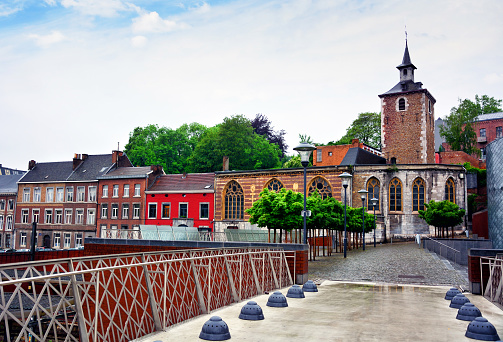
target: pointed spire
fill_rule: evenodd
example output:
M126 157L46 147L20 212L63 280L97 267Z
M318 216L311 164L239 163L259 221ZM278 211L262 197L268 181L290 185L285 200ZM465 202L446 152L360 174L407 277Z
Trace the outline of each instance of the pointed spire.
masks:
M416 67L412 64L409 53L408 46L407 37L406 40L406 45L403 57L402 62L399 66L397 66L398 69L402 69L407 67L411 67L414 69L416 69Z

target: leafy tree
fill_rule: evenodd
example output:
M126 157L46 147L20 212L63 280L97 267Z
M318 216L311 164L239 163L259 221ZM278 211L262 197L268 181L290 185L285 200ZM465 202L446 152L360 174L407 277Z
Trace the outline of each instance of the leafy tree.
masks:
M331 197L324 199L315 191L312 195L307 198L307 209L311 211L311 216L306 219L307 227L311 229L339 229L337 230L343 229L344 217L344 209L342 204L338 201Z
M350 144L352 139L359 139L359 141L375 148L381 148L381 117L380 113L372 112L367 112L358 114L358 118L354 120L350 126L347 130L345 135L335 143L335 145L346 144Z
M302 167L301 160L299 155L295 155L297 156L290 156L290 159L283 163L283 168L300 168Z
M222 123L214 127L207 130L202 136L189 159L189 167L192 172L210 172L218 170L222 170L223 157L228 155L231 169L245 170L275 168L280 166L280 159L281 151L277 145L269 143L265 137L254 133L251 125L250 120L241 115L226 117Z
M284 136L286 133L284 130L274 131L270 121L267 117L261 114L256 114L256 116L251 122L254 132L265 137L270 143L278 145L278 146L281 151L281 157L284 157L289 146L286 144Z
M479 115L502 111L501 104L502 100L497 100L486 95L480 97L476 94L474 102L468 99L463 100L459 100L459 105L452 108L449 114L444 121L444 125L440 129L440 135L445 138L447 143L451 146L452 150L459 151L463 151L469 154L479 154L480 152L477 148L476 134L473 125Z
M465 214L465 210L460 208L456 204L446 200L438 202L432 200L428 203L424 203L426 210L419 210L419 217L425 220L428 224L437 228L440 228L442 232L442 237L444 234L444 228L453 227L463 222L463 217Z
M362 212L362 208L357 208L347 207L347 230L354 232L360 233L362 230L363 221ZM365 233L372 231L374 228L374 218L372 214L365 212Z

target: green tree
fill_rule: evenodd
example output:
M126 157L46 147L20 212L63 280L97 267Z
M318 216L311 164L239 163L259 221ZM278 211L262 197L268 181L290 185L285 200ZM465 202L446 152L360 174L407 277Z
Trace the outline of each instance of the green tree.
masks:
M438 202L432 200L428 203L424 203L426 210L419 210L419 217L423 219L430 225L440 229L442 238L444 235L444 229L447 229L447 236L448 234L448 228L453 227L463 222L463 217L465 214L465 210L460 208L456 204L446 200Z
M359 141L375 148L381 149L381 117L380 113L372 112L365 112L358 114L358 119L355 119L347 130L345 135L335 143L336 145L345 144L350 144L352 139L359 139Z
M344 217L344 209L342 204L338 201L331 197L324 199L315 191L312 195L307 198L307 209L311 211L311 216L307 218L306 222L309 229L339 229L337 230L343 229Z
M290 156L290 159L283 163L283 168L300 168L302 167L301 160L299 155L295 155L297 156Z
M238 115L230 117L226 117L222 123L214 127L207 130L202 136L189 159L189 167L192 172L209 172L222 170L223 156L229 157L230 168L237 170L246 170L276 168L280 166L280 158L281 152L279 148L276 144L272 144L263 136L254 133L250 120L241 115Z
M363 221L362 208L357 208L347 207L347 228L349 231L358 233L362 232ZM365 233L372 231L374 228L374 218L372 214L365 212Z
M463 100L459 100L459 105L452 108L449 114L444 121L444 126L440 127L440 135L445 138L446 142L450 145L452 150L459 151L463 151L469 154L479 154L480 152L477 148L476 134L473 126L479 115L502 111L501 104L502 100L497 100L486 95L480 97L476 94L474 102L468 99Z

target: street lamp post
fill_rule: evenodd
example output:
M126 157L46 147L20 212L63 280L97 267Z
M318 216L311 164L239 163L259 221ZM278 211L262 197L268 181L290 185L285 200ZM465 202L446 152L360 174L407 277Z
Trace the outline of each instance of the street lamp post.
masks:
M362 206L362 220L363 218L362 231L363 249L365 252L365 203L366 195L368 192L367 190L363 189L361 190L359 190L358 193L361 194Z
M378 203L378 199L374 197L371 200L373 208L374 220L374 247L376 247L376 223L375 208Z
M303 221L303 236L304 234L303 243L307 245L307 238L306 215L306 170L309 163L309 159L312 152L316 147L310 144L305 142L301 142L298 146L293 149L299 153L301 159L301 163L304 169L304 200Z
M346 258L347 250L347 219L346 214L347 196L346 191L349 184L350 180L352 177L352 175L346 172L343 173L338 176L342 179L342 183L344 190L344 258Z

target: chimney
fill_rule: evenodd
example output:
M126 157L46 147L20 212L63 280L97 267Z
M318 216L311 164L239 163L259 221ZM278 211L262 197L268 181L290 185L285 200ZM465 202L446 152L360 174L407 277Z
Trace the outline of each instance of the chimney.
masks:
M113 152L112 150L112 163L116 164L116 168L117 167L121 166L119 164L121 160L120 156L121 157L123 156L123 152L118 150L114 150Z
M36 165L36 161L34 160L30 160L28 166L28 170L32 170L35 166Z
M88 154L82 154L82 161L86 160L88 158Z
M74 170L79 166L82 161L81 156L80 154L74 154L73 163L73 170Z
M223 171L229 171L229 158L228 156L224 156L223 159Z

